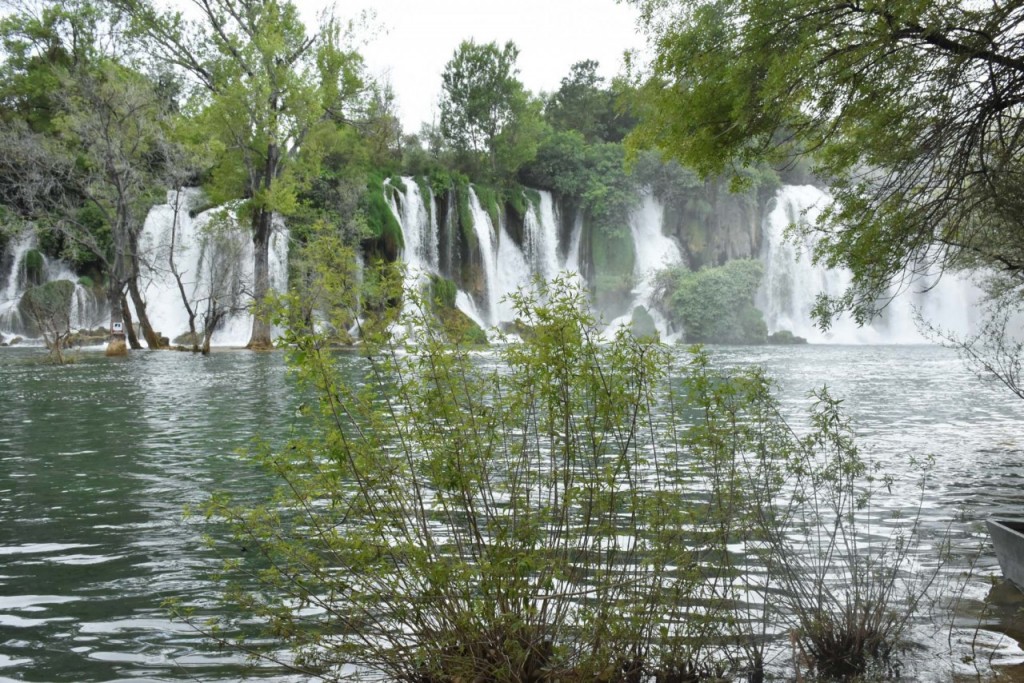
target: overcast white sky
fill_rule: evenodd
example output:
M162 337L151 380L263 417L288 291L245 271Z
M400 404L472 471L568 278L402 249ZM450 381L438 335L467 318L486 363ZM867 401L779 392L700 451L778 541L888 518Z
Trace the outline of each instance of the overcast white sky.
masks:
M338 15L347 18L362 8L376 11L377 35L361 51L372 73L389 77L397 96L403 127L409 133L418 132L422 121L430 122L434 118L441 85L441 71L461 41L471 38L478 42L513 40L521 50L518 62L520 80L533 92L554 91L573 63L586 59L600 61L602 75L609 79L621 70L623 51L642 46L643 38L635 32L637 12L634 7L611 0L350 0L337 6ZM319 0L298 0L305 12L319 4Z

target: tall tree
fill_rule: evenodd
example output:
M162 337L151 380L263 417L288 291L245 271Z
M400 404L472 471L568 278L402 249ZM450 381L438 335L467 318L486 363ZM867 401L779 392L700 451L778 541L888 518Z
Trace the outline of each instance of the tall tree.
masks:
M824 324L843 311L864 323L915 276L957 267L982 266L1005 275L999 296L1011 296L1020 306L1024 277L1024 83L1024 6L1019 0L1004 3L898 0L879 2L808 0L636 0L656 53L641 99L643 118L633 143L657 146L707 175L767 160L778 163L812 154L816 173L830 184L835 201L815 226L820 234L818 258L830 266L847 266L853 277L850 289L838 299L820 298L815 312Z
M343 47L344 27L335 17L324 16L314 34L308 34L295 5L285 0L192 0L199 20L188 20L182 12L161 13L149 0L114 0L134 18L137 31L155 58L190 73L194 83L192 107L199 112L197 121L210 135L220 151L209 188L215 199L241 199L239 213L251 222L254 247L254 297L257 302L249 348L270 348L270 322L258 309L269 290L269 250L275 213L287 215L296 209L296 193L305 181L294 163L309 133L323 120L345 121L345 109L361 88L362 60L355 51Z
M620 142L635 123L628 114L617 110L615 92L604 85L605 79L598 74L599 63L594 60L585 60L573 64L568 75L562 79L558 90L549 97L545 110L546 119L556 130L575 130L582 134L588 142Z
M519 50L511 40L501 47L494 43L478 44L471 40L462 42L446 65L442 75L442 96L440 108L440 130L443 137L464 157L486 156L489 175L492 179L513 174L524 161L532 156L539 133L533 124L540 116L536 106L531 106L531 99L516 76L518 71L515 65Z

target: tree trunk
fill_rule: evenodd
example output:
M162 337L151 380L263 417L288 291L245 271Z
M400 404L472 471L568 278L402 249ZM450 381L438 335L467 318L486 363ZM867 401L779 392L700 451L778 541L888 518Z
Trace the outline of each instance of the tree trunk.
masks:
M146 310L146 303L142 297L135 277L130 277L128 285L129 292L137 314L144 337L149 348L153 349L157 349L161 348L160 339L159 335L154 331L148 317Z
M122 291L118 293L124 325L125 332L129 346L134 350L139 350L143 348L136 334L130 308L129 308L127 299Z
M270 289L269 272L269 248L272 229L272 212L260 208L253 218L254 268L253 288L254 310L252 333L247 348L254 350L264 350L272 348L271 333L271 326L263 304Z
M147 314L146 303L142 296L138 286L139 268L138 241L138 234L133 232L129 237L130 251L127 257L129 268L127 280L128 290L142 329L143 335L150 349L161 349L160 337L153 329Z
M122 307L122 299L120 286L116 285L114 281L115 279L111 272L108 276L107 297L110 313L110 319L109 324L111 336L113 333L113 329L116 323L124 323L124 319Z

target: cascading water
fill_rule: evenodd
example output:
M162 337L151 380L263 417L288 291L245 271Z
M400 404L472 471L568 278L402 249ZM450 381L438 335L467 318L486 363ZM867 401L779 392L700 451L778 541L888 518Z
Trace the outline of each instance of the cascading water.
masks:
M483 317L474 310L463 310L472 317L483 318L490 327L514 320L514 307L505 297L521 288L529 286L535 273L549 279L555 276L564 265L559 263L557 223L553 200L549 192L540 192L539 206L530 206L524 219L525 252L511 237L503 220L495 227L490 216L481 206L475 192L470 192L470 204L475 233L479 244L486 290L487 314Z
M418 185L413 177L402 177L405 190L400 201L393 196L389 197L389 206L402 228L404 245L403 258L409 274L415 279L427 274L435 274L439 273L438 230L434 218L436 214L433 195L429 192L427 197L423 197ZM398 192L398 188L393 189Z
M785 236L788 226L812 224L831 200L827 193L813 186L783 186L776 195L774 207L764 219L762 259L766 269L757 302L764 315L770 333L787 330L812 342L841 343L920 343L926 341L918 331L915 322L915 308L927 320L945 329L960 333L970 332L975 323L979 293L978 288L966 279L947 274L938 283L921 280L910 285L909 291L899 292L880 317L869 326L860 327L847 317L839 318L826 333L816 327L810 316L817 294L839 295L849 286L850 274L843 270L825 268L812 262L815 239L810 235Z
M650 305L654 289L653 278L656 272L670 266L676 265L682 262L682 253L675 240L663 234L664 207L648 190L644 195L638 208L631 213L629 224L635 251L634 274L635 286L633 292L634 298L628 313L613 320L607 330L612 332L620 326L629 324L632 320L632 312L638 307L643 307L652 317L656 327L663 340L674 341L679 334L669 334L668 323L660 313Z
M217 208L202 212L193 219L190 213L201 199L201 193L196 188L168 192L168 203L153 207L147 217L140 240L145 284L143 295L147 303L147 312L154 329L171 339L189 332L188 314L170 264L171 254L190 305L197 314L196 323L197 333L202 334L204 316L212 300L217 306L231 311L213 333L211 344L218 346L241 346L246 344L251 333L252 317L248 311L252 292L253 246L250 231L239 225L229 208ZM283 291L287 284L288 236L283 221L276 217L270 244L270 282L273 290Z
M549 192L539 193L539 200L537 204L528 208L524 217L524 244L526 260L533 270L545 280L552 280L564 265L558 262L558 233L554 228L558 225L553 198Z
M5 266L6 274L0 273L0 333L6 336L29 336L27 321L22 320L19 304L25 292L33 286L28 277L26 260L29 253L37 249L36 236L29 231L8 247L8 253L0 256L0 264ZM62 261L49 259L37 251L42 262L41 283L65 280L75 284L71 298L68 320L71 330L88 329L106 324L104 307L91 291L79 282L79 277Z

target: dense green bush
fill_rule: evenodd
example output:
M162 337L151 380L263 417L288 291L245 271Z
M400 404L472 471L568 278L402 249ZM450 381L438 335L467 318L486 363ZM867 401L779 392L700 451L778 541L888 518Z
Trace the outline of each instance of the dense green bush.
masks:
M226 544L224 626L232 627L239 614L254 616L272 642L289 647L288 665L303 675L330 680L367 676L410 683L604 681L763 680L768 643L781 622L828 677L829 643L852 643L837 662L862 670L897 641L915 605L900 590L917 527L911 514L892 542L873 539L873 553L854 552L857 511L872 489L836 402L823 394L815 409L810 436L800 439L780 416L766 379L757 371L731 376L718 372L699 351L678 364L664 347L622 331L609 343L599 334L582 292L564 281L514 298L519 318L531 333L500 348L497 363L451 343L413 292L401 323L367 339L362 360L332 353L324 335L306 325L288 325L289 364L318 402L284 448L259 448L255 459L284 482L275 497L256 507L217 496L205 508L213 524L229 523L235 540ZM282 655L242 641L258 655L273 659ZM212 635L237 644L233 633L215 630ZM280 322L295 321L285 306ZM744 575L753 561L757 576Z
M767 328L761 313L753 302L763 274L763 267L759 260L748 259L729 261L723 266L690 271L683 267L673 267L656 276L657 303L671 321L683 327L686 340L691 343L719 343L742 344L764 343L767 336Z

